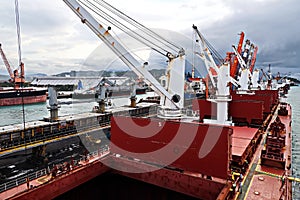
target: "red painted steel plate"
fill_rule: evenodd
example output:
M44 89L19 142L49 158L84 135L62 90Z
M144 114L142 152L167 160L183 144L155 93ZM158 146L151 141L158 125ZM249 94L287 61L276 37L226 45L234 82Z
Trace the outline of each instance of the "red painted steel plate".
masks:
M111 152L125 156L159 164L159 165L172 167L187 171L195 172L221 178L227 178L229 161L231 154L230 144L232 131L231 127L226 127L214 125L206 125L195 123L189 123L170 121L165 121L160 119L138 118L116 116L112 117L111 128Z

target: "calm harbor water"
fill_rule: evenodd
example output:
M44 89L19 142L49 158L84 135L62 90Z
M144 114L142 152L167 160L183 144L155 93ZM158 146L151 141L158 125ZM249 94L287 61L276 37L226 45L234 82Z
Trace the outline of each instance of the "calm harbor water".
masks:
M82 99L69 99L58 99L60 106L59 112L59 116L63 116L65 115L83 113L92 111L93 106L98 104L92 100ZM0 107L0 126L23 123L22 105L16 106L8 106ZM25 115L25 121L31 121L40 120L46 117L50 116L49 110L46 108L49 106L48 99L47 102L43 103L24 105ZM113 104L116 106L129 105L130 103L129 97L118 98L112 99ZM137 101L148 96L154 95L154 93L150 92L142 95L137 95Z
M292 117L292 134L293 138L292 145L292 168L293 176L300 178L300 97L300 87L291 87L288 96L288 101L292 106L293 110ZM70 114L74 114L86 112L90 112L95 104L97 103L93 102L83 102L79 100L65 99L59 99L59 102L61 102L61 107L59 111L59 115L61 116ZM22 112L22 106L9 106L5 107L0 107L0 126L3 126L13 124L23 123ZM49 116L49 111L47 110L48 103L49 102L31 105L25 105L25 117L26 121L30 121L39 120ZM293 183L293 199L300 199L300 183ZM116 106L124 105L129 104L129 100L128 96L123 98L115 99L113 101ZM92 194L98 187L93 188L90 184L88 188ZM144 98L148 95L139 95L137 99ZM99 185L96 180L94 180L92 185Z
M294 177L296 177L300 178L300 97L300 87L291 87L291 89L289 92L288 97L288 101L291 105L292 107L292 137L292 172ZM294 182L293 185L293 199L300 199L300 183L298 182L299 183Z

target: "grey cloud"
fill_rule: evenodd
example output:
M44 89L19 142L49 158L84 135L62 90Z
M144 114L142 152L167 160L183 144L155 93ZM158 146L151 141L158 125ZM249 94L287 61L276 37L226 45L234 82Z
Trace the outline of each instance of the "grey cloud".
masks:
M226 2L232 11L233 13L229 16L201 30L210 42L215 45L216 49L224 53L227 51L231 51L231 44L237 44L239 38L237 35L240 31L244 31L246 35L252 42L258 45L259 49L257 59L257 66L263 68L270 64L274 65L274 71L280 69L284 71L300 71L299 63L300 63L299 51L300 43L300 29L298 25L300 17L300 9L299 2L294 0L282 1L261 1L257 2L251 1L233 1Z
M217 3L221 3L229 9L232 13L216 21L210 21L210 16L206 16L204 27L198 26L199 29L221 54L225 56L226 51L232 51L231 45L238 42L238 33L244 31L247 38L259 46L259 50L257 58L257 66L264 68L270 63L274 66L274 70L281 69L288 71L300 71L298 64L300 61L299 51L300 41L300 29L298 25L300 17L300 8L298 0L292 0L246 1L228 0L224 2L216 1L209 1L207 6ZM98 67L99 63L98 58L102 58L101 64L112 62L111 60L105 58L105 54L96 58L89 57L84 60L76 58L68 58L61 60L50 60L54 58L48 58L47 62L42 60L41 56L46 60L48 51L60 53L67 50L76 44L101 42L88 28L80 23L78 18L72 12L61 0L57 1L39 1L25 0L20 2L21 29L23 37L23 49L25 57L30 63L30 70L40 72L40 66L44 66L51 74L58 70L63 71L67 71L70 67L79 68L80 61L84 68L88 69ZM15 30L15 22L13 5L13 1L9 0L1 0L0 17L0 42L6 45L12 47L6 51L17 53ZM190 21L190 29L183 32L190 38L192 29L192 24L199 25L203 23L203 19L197 17L198 10L207 8L196 5L190 5L180 4L187 10L196 10L193 20L189 14L187 17ZM143 23L144 20L162 20L154 12L152 15L142 16L138 10L132 17ZM180 16L184 16L181 12Z

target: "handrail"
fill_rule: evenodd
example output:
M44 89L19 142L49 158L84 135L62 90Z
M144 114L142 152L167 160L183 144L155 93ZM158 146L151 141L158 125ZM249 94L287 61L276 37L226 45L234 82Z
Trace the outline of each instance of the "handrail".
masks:
M81 134L81 132L90 131L93 129L102 128L104 128L110 125L110 119L109 119L107 120L106 120L90 124L82 125L76 125L75 123L75 126L67 129L63 129L57 130L51 132L49 131L45 132L41 135L33 137L26 137L23 139L16 140L9 143L3 144L0 143L0 152L6 151L12 149L22 147L28 145L32 145L37 143L42 142L60 137L76 135ZM154 107L154 110L150 109L149 113L142 110L144 112L135 113L135 117L141 116L145 116L147 115L155 112L156 107ZM120 115L124 115L124 112L118 112L113 114L115 116ZM109 113L105 116L110 116L111 114ZM125 111L125 112L129 112L130 111Z
M1 193L8 190L18 186L22 184L26 183L26 178L29 178L29 181L31 181L46 175L49 175L51 171L49 167L27 174L23 175L22 176L7 182L0 184L0 193ZM109 147L107 145L96 151L92 152L88 154L82 158L74 160L73 161L73 167L78 165L79 163L83 161L87 158L98 156L99 154L103 154L105 152L109 151ZM64 161L63 163L57 164L55 165L60 165L66 162Z

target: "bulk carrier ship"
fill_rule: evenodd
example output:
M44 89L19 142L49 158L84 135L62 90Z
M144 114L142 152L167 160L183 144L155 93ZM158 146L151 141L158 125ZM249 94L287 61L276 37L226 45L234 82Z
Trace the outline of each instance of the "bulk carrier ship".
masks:
M12 88L0 87L0 106L10 106L15 105L30 104L35 103L46 102L47 97L46 94L47 90L45 89L38 88L22 87L25 82L24 64L22 62L20 65L20 74L17 69L13 71L12 70L10 65L2 48L2 46L0 43L0 53L2 57L4 63L6 67L10 77L10 82L15 86Z
M168 78L167 90L161 86L144 67L149 63L140 64L111 34L87 11L87 7L94 8L97 3L118 13L136 25L142 26L104 1L89 1L63 0L81 20L85 24L126 64L139 76L143 76L145 81L159 96L159 103L142 103L136 104L134 95L131 99L131 105L105 111L104 99L99 99L99 112L65 117L58 117L55 103L51 105L51 117L47 121L32 124L25 130L13 130L1 132L2 154L9 154L14 148L14 142L30 138L29 146L43 145L51 140L82 134L95 136L102 133L99 129L109 129L108 141L101 149L94 148L98 140L90 140L89 146L95 150L78 162L72 161L64 165L63 170L56 167L34 174L15 187L1 191L0 198L6 199L52 199L97 176L112 173L131 178L200 199L292 199L291 181L300 181L291 176L291 124L292 110L290 105L279 98L279 91L288 92L289 83L274 88L271 79L267 80L267 85L259 84L259 71L253 69L258 48L247 40L243 50L244 33L241 33L238 48L233 47L233 52L227 54L226 60L219 65L216 64L207 41L194 25L193 29L197 37L196 42L201 46L199 55L204 62L208 72L206 79L206 98L194 100L190 109L184 107L184 79L185 53L183 49L164 39L176 52L167 51L168 65L166 74ZM145 34L157 35L143 26ZM143 195L135 198L142 199ZM134 193L131 189L128 193Z

